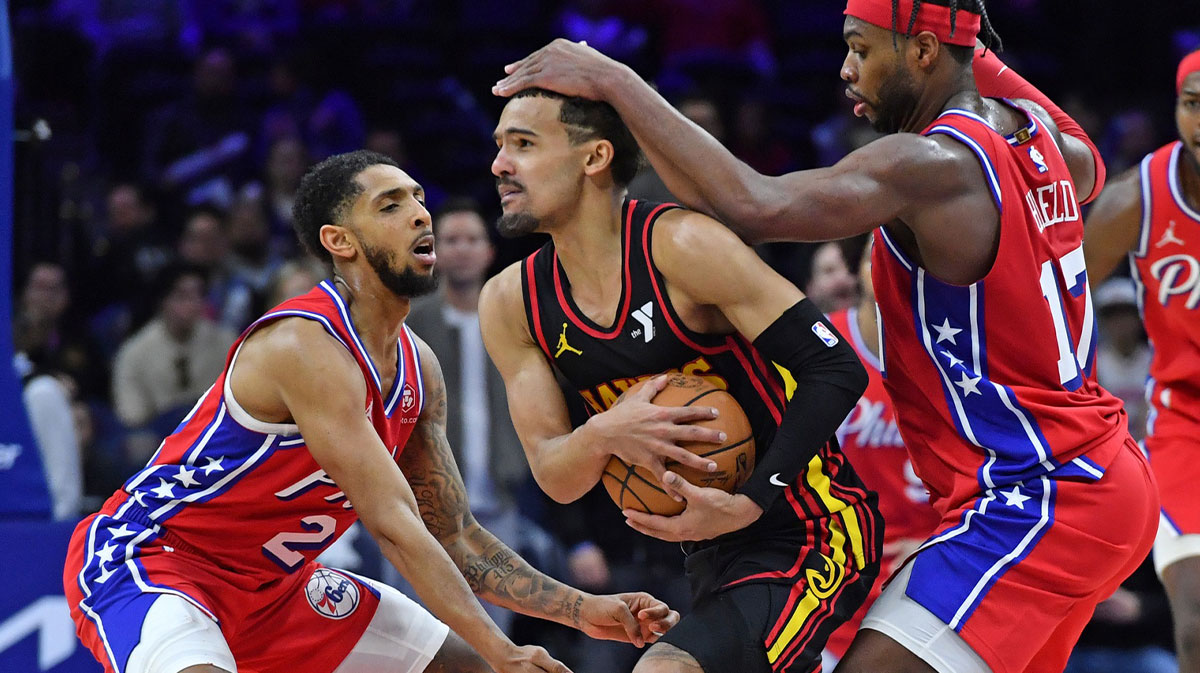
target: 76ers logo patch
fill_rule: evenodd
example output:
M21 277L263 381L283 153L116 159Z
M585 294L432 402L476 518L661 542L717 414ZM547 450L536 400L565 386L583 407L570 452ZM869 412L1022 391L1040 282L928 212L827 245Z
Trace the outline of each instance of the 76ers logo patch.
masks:
M306 585L305 590L309 603L318 614L331 619L342 619L353 613L359 604L360 592L358 585L342 573L326 568L318 568L313 573Z
M402 395L401 404L401 410L406 413L410 412L416 403L416 394L412 386L408 384L405 384Z

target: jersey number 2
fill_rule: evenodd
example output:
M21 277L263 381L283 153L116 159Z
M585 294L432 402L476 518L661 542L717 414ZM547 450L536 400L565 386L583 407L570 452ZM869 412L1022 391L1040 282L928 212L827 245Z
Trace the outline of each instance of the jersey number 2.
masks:
M308 550L321 548L330 540L336 529L336 520L330 515L313 515L300 519L300 526L309 532L283 532L276 535L262 546L263 554L290 572L296 570L305 560L304 556L296 550L303 549Z
M1084 297L1085 307L1082 327L1077 340L1073 341L1064 306L1064 297L1055 268L1054 260L1048 260L1041 265L1040 284L1043 295L1049 306L1053 322L1058 351L1058 371L1061 384L1068 390L1076 390L1082 385L1083 373L1087 370L1091 352L1094 320L1091 294L1088 285L1082 244L1057 260L1063 283L1071 298Z

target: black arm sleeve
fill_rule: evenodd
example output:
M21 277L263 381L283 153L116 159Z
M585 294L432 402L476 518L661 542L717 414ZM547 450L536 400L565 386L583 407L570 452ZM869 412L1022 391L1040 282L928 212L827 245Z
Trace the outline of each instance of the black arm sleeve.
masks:
M806 298L789 308L754 341L753 345L764 356L790 371L796 383L796 389L791 397L771 445L761 455L750 477L738 492L750 498L765 511L783 491L779 484L792 484L823 445L827 443L866 389L868 378L866 371L854 350L810 300Z

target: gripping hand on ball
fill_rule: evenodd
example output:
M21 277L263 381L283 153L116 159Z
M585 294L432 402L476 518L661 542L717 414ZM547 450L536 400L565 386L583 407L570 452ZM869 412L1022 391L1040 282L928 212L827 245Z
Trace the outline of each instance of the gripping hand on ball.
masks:
M671 407L655 405L651 401L666 385L668 376L660 375L641 386L622 395L610 409L591 418L586 424L594 433L593 447L599 452L617 456L628 464L645 467L660 481L667 469L667 460L702 471L711 472L717 469L716 463L677 445L677 442L708 442L718 446L726 440L725 432L690 424L691 422L716 418L718 410L707 406Z
M763 510L745 495L727 493L719 489L696 486L673 472L666 472L662 479L665 490L674 497L683 499L688 504L682 513L670 517L651 514L629 509L623 511L629 526L642 533L667 541L675 542L705 540L746 527L761 516Z

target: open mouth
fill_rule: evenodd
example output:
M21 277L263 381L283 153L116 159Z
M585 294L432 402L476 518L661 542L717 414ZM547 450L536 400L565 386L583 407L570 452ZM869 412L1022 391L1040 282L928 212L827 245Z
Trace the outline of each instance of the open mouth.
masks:
M412 249L412 253L418 260L430 265L434 264L436 260L436 255L434 245L434 238L432 234L428 234L417 240Z

